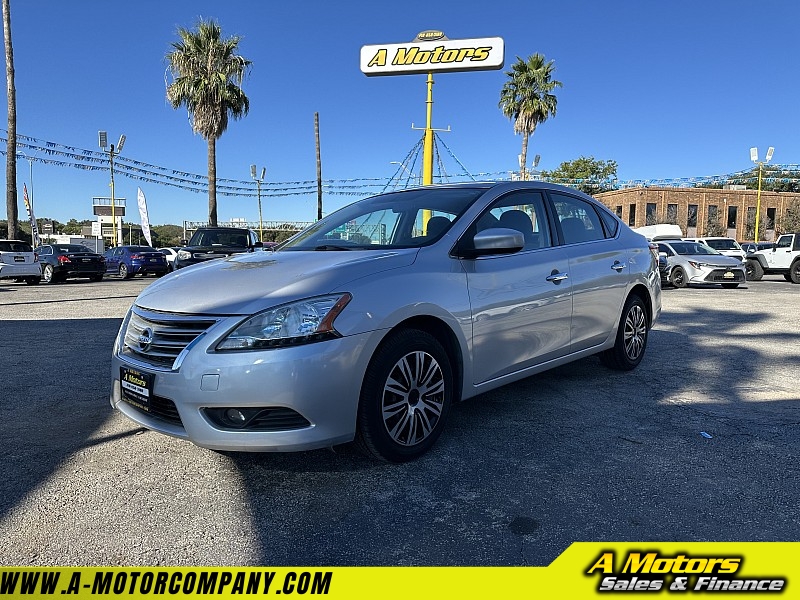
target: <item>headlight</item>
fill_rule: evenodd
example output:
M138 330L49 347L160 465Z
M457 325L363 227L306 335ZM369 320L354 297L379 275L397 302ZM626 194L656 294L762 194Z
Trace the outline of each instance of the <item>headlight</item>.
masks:
M689 265L691 265L693 268L698 269L702 268L704 265L705 264L700 262L694 261L687 261Z
M256 350L297 345L339 337L339 333L333 328L333 322L352 297L349 293L343 293L306 299L270 309L252 316L240 324L217 345L216 351Z
M191 258L191 253L188 251L184 250L180 250L176 253L178 258L183 260L187 260Z

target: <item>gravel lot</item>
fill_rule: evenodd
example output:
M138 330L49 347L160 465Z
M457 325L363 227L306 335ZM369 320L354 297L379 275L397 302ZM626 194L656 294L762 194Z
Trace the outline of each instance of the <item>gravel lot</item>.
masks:
M0 565L547 565L573 541L747 541L800 539L800 427L797 367L800 361L800 287L773 276L732 291L710 288L663 291L663 317L652 332L645 362L632 373L610 372L592 357L456 405L444 434L432 452L413 464L386 466L363 457L350 446L296 454L222 454L144 430L110 409L108 401L111 344L128 305L153 278L34 286L0 281L0 436L3 458L0 468Z

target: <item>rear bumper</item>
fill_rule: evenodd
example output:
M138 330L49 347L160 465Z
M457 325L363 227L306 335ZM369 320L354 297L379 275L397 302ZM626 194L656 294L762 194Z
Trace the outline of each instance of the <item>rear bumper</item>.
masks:
M0 279L7 279L31 277L41 277L41 267L39 263L4 264L4 263L0 264Z

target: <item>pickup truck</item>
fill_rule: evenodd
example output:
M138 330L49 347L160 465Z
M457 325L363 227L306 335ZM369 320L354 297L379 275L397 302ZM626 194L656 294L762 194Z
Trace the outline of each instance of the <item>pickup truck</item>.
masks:
M174 264L174 269L178 269L209 260L226 257L233 254L251 252L263 246L255 232L246 228L224 227L204 227L196 230L189 240L183 240L184 247L178 249Z
M800 233L787 233L781 235L771 249L764 249L747 255L746 264L746 277L748 281L760 281L765 274L782 274L785 279L793 283L800 284Z

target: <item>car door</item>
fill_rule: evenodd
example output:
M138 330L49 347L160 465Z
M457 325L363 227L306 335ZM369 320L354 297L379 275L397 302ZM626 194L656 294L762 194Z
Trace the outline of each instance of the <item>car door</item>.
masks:
M103 253L106 260L106 272L114 273L118 271L119 260L117 253L118 248L112 248Z
M466 273L472 314L473 369L472 380L476 385L564 355L569 351L569 337L571 313L571 283L566 274L568 262L564 248L553 245L542 192L534 190L526 190L506 195L495 202L466 232L465 236L474 236L476 232L485 228L512 228L521 231L526 239L522 250L512 254L487 256L461 260Z
M778 239L774 247L771 251L765 251L764 254L770 268L775 269L788 269L791 264L791 260L793 256L792 251L792 245L793 235L781 235Z
M571 352L577 352L600 344L616 331L629 281L631 267L627 250L616 238L616 231L609 231L609 225L604 225L598 210L589 201L562 193L550 192L550 198L553 205L558 231L569 261L568 270L572 288Z

